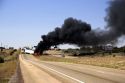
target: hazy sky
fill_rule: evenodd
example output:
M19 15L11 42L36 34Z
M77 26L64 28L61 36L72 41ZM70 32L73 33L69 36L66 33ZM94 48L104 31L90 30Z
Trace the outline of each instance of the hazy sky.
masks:
M37 45L37 44L41 39L41 35L46 34L50 31L54 30L55 27L60 26L63 24L64 19L68 18L69 17L73 17L81 20L91 24L92 28L96 28L99 27L104 28L105 25L104 18L106 16L106 12L105 11L108 5L108 1L110 0L0 0L0 43L1 41L3 45L13 46L15 47L30 46Z

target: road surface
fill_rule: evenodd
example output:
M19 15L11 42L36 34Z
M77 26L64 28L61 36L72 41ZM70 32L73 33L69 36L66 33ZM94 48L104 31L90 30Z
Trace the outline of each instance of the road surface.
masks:
M20 63L22 74L24 81L24 83L125 83L125 71L113 69L100 67L84 65L80 64L76 64L60 62L55 62L41 61L35 58L31 55L20 55Z

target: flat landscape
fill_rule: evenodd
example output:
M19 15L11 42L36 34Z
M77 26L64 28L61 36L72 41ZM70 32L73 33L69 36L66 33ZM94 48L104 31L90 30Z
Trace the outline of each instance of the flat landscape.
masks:
M35 83L33 82L42 83L40 82L50 83L54 81L56 83L61 83L59 82L68 83L101 83L124 83L125 72L124 70L120 70L111 68L102 67L89 65L85 65L84 63L76 64L77 61L74 59L68 59L70 58L63 59L58 57L52 56L54 57L47 56L35 57L31 55L23 54L19 56L21 57L20 58L21 64L22 75L24 79L24 83ZM44 60L40 58L44 57ZM47 58L50 57L49 59ZM35 76L36 78L33 77ZM46 57L46 61L45 59ZM57 60L54 60L55 59ZM47 79L48 78L50 79ZM45 80L46 79L48 80Z
M60 51L47 51L48 54L52 54L50 55L46 55L40 56L40 59L44 61L51 61L62 62L73 63L82 64L91 65L105 67L112 68L116 69L125 70L125 54L123 53L111 53L113 54L106 53L105 56L102 56L102 54L91 55L85 56L68 56L68 54L65 54L66 55L65 58L61 57L61 56L63 53Z
M0 83L125 83L125 0L0 0Z

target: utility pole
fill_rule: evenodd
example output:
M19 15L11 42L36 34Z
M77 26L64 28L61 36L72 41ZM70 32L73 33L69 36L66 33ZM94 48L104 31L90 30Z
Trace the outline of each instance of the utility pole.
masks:
M1 53L2 51L2 41L1 43Z

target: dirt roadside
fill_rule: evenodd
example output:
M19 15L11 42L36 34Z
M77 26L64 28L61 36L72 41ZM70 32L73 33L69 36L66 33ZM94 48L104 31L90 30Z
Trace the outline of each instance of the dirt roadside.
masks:
M8 83L24 83L24 81L22 77L20 66L20 62L17 62L17 66L15 74L12 76Z

